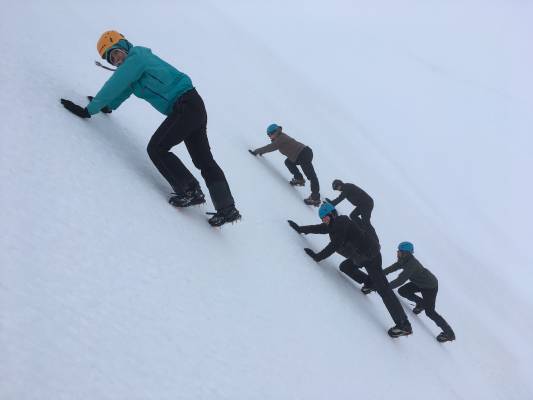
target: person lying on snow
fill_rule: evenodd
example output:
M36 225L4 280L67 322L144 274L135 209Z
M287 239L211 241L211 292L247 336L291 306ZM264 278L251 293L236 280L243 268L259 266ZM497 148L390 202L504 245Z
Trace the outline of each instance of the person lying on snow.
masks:
M406 336L412 333L411 325L398 299L389 284L383 272L379 241L376 235L371 234L368 230L361 229L356 223L346 216L338 214L334 206L329 203L324 202L319 209L319 216L323 223L316 225L300 226L289 219L288 224L297 232L301 234L328 234L331 242L321 251L317 253L308 248L304 249L307 254L317 262L321 261L336 252L347 259L350 264L364 267L368 273L373 288L377 291L396 325L388 330L388 334L392 337ZM365 274L358 270L361 275L355 274L365 280ZM354 280L358 280L351 275Z
M60 100L67 110L82 118L89 118L101 111L108 112L115 110L132 94L148 102L166 117L148 143L147 152L154 165L168 182L174 192L168 202L177 208L205 203L204 195L197 180L175 154L170 151L175 146L184 142L195 166L200 170L208 189L216 211L208 222L215 227L241 218L237 209L224 173L215 161L211 152L206 131L207 115L204 103L188 76L154 54L149 48L132 45L123 35L116 31L108 31L103 33L97 43L97 49L101 57L116 67L113 74L85 108L65 99Z

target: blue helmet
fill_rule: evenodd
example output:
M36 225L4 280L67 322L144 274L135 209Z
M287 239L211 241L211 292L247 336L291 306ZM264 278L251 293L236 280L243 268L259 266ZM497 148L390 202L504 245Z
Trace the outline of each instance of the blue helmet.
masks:
M327 202L323 202L318 211L318 212L320 219L321 219L330 214L331 213L336 212L336 210L334 206L331 203Z
M398 250L401 251L411 253L411 254L414 253L414 245L410 242L401 242L398 246Z
M270 136L278 131L278 129L281 130L281 126L278 125L274 123L267 127L267 131L266 131L268 136Z

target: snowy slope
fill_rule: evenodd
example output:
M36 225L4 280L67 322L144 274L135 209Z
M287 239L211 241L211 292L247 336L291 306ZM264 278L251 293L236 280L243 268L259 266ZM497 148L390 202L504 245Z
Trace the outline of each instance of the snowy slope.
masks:
M282 2L169 2L161 0L148 3L111 1L2 3L1 26L0 222L0 395L1 399L311 399L385 398L434 399L532 399L530 333L533 328L529 242L532 233L530 174L533 78L530 47L532 4L525 1L381 1ZM61 96L83 103L86 95L95 93L109 74L93 66L96 39L106 29L119 29L135 44L144 45L191 76L208 107L210 139L216 158L225 171L244 219L239 224L212 230L203 214L213 206L180 211L166 205L168 189L146 155L146 144L163 117L139 99L131 99L116 112L82 121L66 112L58 102ZM284 222L317 223L316 211L300 202L307 190L292 190L279 153L253 159L245 149L265 144L264 126L273 121L312 147L324 197L334 195L328 187L334 178L352 181L367 189L376 201L373 220L381 240L385 266L393 262L398 241L415 241L418 258L440 278L437 308L453 326L459 340L444 346L434 342L438 329L425 316L411 317L415 335L393 341L385 335L392 323L377 295L365 297L335 269L342 258L336 256L317 265L302 252L303 247L321 248L327 241L322 237L298 237ZM175 150L193 168L183 148Z

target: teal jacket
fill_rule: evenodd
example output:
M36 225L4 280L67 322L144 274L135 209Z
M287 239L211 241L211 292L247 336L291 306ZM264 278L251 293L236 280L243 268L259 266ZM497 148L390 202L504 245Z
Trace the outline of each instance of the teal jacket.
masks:
M165 115L170 115L174 104L179 96L194 88L188 76L153 54L149 48L138 46L133 46L126 40L122 40L112 48L121 48L128 52L127 58L116 70L86 108L92 116L106 106L112 109L116 109L132 94L149 102L152 106Z

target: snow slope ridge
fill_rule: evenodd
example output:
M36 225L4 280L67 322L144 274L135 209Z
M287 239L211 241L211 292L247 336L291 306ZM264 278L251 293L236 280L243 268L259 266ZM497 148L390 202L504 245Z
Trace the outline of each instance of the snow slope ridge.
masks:
M375 1L372 6L340 0L329 2L235 2L229 6L206 1L176 4L159 0L147 3L108 1L10 4L0 16L1 62L0 218L5 228L0 235L0 399L333 399L397 397L415 399L532 399L529 333L533 329L529 243L531 235L531 194L526 176L531 170L532 55L525 50L531 33L531 6L525 2L445 3ZM240 223L213 230L204 215L213 205L178 211L165 203L169 189L146 155L148 139L164 118L142 101L132 98L114 113L81 120L65 111L58 101L63 96L81 104L105 82L109 73L94 66L96 41L102 30L119 29L136 45L144 45L191 76L209 111L209 136L215 157L226 173L243 218ZM335 256L317 265L303 253L303 247L323 248L326 237L298 236L286 224L288 218L302 224L318 223L316 210L301 203L309 188L293 189L279 153L253 159L246 150L266 143L265 126L277 121L285 131L312 147L323 196L332 197L331 182L335 177L362 185L377 201L372 220L381 238L384 267L393 262L398 241L413 240L418 258L439 277L438 310L456 330L458 341L443 346L434 341L439 329L424 316L409 313L415 334L393 341L385 333L392 323L377 295L363 296L357 287L336 270L342 258ZM183 148L175 151L199 178ZM338 208L349 213L348 203Z

